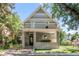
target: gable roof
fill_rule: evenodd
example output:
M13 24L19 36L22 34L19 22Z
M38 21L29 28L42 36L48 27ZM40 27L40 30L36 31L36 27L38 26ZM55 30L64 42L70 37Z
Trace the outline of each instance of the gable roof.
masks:
M48 12L44 10L44 8L40 5L29 17L24 20L24 22L25 22L35 15L40 9L44 12L46 16L48 16L51 20L52 18L51 14L50 16Z

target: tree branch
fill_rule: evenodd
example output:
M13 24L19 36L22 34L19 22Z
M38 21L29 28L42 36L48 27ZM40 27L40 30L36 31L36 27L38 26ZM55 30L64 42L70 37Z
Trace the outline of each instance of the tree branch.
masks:
M75 10L75 8L73 8L68 5L64 3L60 3L62 4L57 4L61 7L64 7L65 11L70 11L71 14L76 15L79 19L79 11Z

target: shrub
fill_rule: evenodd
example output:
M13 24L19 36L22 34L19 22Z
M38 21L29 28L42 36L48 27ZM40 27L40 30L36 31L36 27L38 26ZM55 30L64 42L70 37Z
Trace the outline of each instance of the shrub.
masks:
M7 49L11 48L10 47L9 44L4 45L2 48Z
M61 43L61 45L71 45L71 41L69 40L63 40Z
M79 52L79 50L77 49L66 49L72 53L76 53Z

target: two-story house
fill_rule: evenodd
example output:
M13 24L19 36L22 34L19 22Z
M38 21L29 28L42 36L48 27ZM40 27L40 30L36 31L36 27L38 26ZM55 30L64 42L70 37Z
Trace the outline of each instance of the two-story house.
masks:
M42 6L40 6L31 14L33 15L31 15L26 19L25 20L23 24L22 33L22 39L21 37L22 41L22 44L23 48L27 48L40 49L49 49L58 48L59 46L59 42L58 35L59 31L57 25L58 24L54 21L55 19L56 18L52 18L48 13L48 12L45 11Z

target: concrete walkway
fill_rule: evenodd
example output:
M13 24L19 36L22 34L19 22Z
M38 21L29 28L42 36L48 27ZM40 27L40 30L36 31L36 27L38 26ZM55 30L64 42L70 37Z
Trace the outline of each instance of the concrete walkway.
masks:
M79 56L79 53L58 53L50 52L38 53L32 51L34 50L30 49L24 49L18 50L14 50L10 49L12 50L7 50L2 54L0 54L2 56Z

